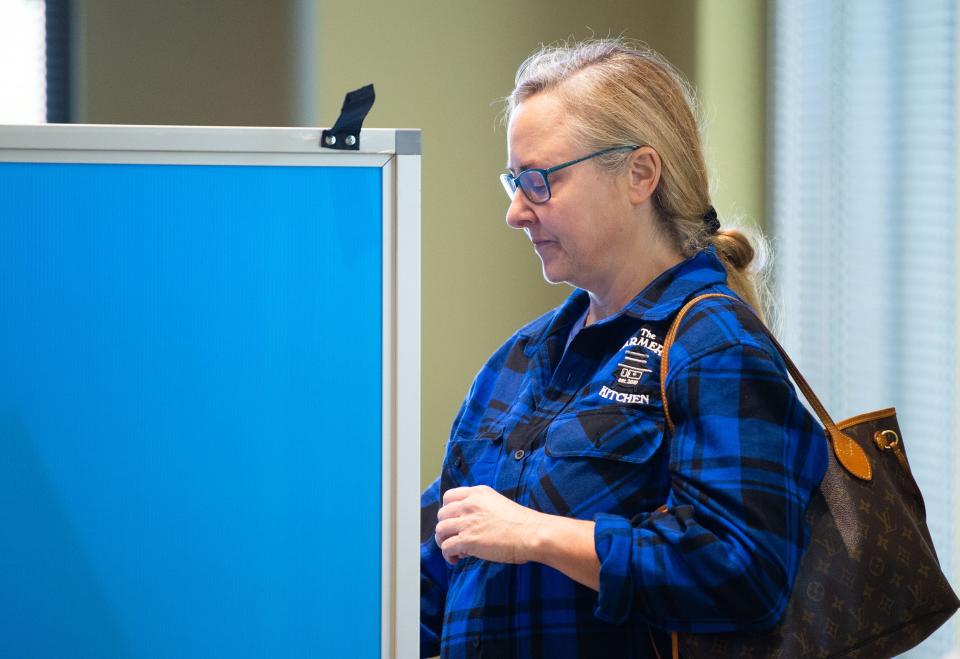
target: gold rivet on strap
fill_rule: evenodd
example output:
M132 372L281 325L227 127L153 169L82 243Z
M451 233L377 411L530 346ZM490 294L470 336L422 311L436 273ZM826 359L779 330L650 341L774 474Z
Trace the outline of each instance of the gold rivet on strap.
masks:
M885 430L877 431L874 435L873 439L878 448L882 450L889 450L897 448L899 444L899 435L893 430Z

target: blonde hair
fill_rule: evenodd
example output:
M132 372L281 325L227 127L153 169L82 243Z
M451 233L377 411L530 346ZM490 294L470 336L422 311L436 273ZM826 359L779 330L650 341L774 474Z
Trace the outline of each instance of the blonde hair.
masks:
M648 145L658 152L662 165L661 177L654 195L657 229L681 255L688 258L712 243L727 272L729 286L763 317L766 263L756 264L757 250L742 229L724 228L715 233L704 219L711 206L708 176L701 141L697 104L692 87L678 71L657 52L619 38L543 46L521 64L517 72L514 91L505 99L507 119L524 100L543 91L555 94L569 111L575 138L586 151L627 144ZM620 151L599 157L600 164L614 171L622 167L631 154ZM766 246L758 231L753 239L765 256Z

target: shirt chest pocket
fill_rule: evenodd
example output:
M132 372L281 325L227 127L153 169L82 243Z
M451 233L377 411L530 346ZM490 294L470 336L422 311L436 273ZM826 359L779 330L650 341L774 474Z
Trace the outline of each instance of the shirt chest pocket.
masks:
M535 499L544 502L543 511L588 519L598 512L631 516L648 507L652 509L661 503L669 483L662 421L637 411L617 408L583 412L557 417L548 428L545 441L545 456L537 487L543 491Z
M445 492L449 488L472 486L484 484L493 486L496 467L502 450L503 438L503 425L497 425L483 429L474 436L468 437L454 436L449 442L441 476L441 491Z
M593 410L569 415L562 415L553 421L547 429L546 452L550 457L579 457L621 461L639 464L646 463L661 444L663 439L663 422L630 410Z

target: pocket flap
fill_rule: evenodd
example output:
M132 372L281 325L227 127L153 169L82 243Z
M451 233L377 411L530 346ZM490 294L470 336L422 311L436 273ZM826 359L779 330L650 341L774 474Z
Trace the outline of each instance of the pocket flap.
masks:
M646 415L616 410L604 410L559 417L548 427L545 452L552 457L586 457L640 463L645 463L661 445L663 438L663 424Z

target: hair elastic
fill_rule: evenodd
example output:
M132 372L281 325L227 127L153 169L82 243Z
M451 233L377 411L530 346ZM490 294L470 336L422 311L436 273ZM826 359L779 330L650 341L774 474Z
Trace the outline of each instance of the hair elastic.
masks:
M710 234L714 234L718 232L720 228L720 222L715 208L711 205L702 217L706 225L708 226Z

